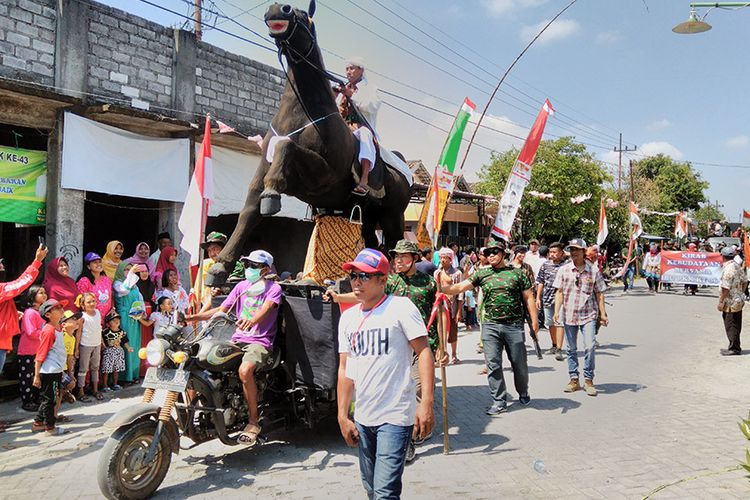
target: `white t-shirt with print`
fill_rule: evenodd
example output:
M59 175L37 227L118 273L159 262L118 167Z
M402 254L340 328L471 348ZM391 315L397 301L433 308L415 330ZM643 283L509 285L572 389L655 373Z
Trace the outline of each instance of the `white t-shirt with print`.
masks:
M80 344L89 347L95 347L100 345L102 341L102 337L101 314L99 310L95 310L93 315L89 315L85 311L82 315L83 321Z
M367 316L369 311L363 311L361 305L349 308L342 314L339 324L339 352L348 354L346 375L354 381L356 401L354 419L362 425L371 426L386 424L408 426L413 424L416 411L416 389L410 373L413 354L409 341L427 335L425 325L419 311L407 297L389 296Z

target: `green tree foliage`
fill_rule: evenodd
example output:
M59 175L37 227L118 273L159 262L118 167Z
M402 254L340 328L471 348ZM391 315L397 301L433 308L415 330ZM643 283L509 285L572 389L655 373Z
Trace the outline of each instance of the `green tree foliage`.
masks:
M706 200L705 191L709 185L687 162L678 162L667 156L660 154L634 162L634 190L637 202L641 208L656 211L665 212L697 210ZM658 215L641 215L645 232L664 236L668 236L672 234L674 227L674 218Z
M588 241L593 241L598 230L599 202L604 192L603 184L611 179L602 167L582 145L574 142L570 136L558 139L542 141L534 161L532 177L524 195L514 228L514 239L526 241L534 237L548 242L575 237L583 237ZM514 162L520 151L513 149L503 153L493 153L490 164L483 166L479 176L480 180L476 188L478 192L500 199ZM529 190L553 194L554 198L541 200L529 195ZM570 198L583 194L591 194L592 198L580 204L572 204Z

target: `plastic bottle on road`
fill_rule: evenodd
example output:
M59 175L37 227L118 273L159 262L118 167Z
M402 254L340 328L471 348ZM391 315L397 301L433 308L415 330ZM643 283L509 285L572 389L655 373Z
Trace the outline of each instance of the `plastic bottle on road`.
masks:
M539 459L536 459L533 463L533 468L537 473L542 474L546 474L547 470L545 465L543 461Z

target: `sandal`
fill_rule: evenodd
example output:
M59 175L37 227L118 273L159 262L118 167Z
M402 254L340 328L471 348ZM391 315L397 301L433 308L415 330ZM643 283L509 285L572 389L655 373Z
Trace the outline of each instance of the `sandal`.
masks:
M257 425L252 425L250 430L241 432L237 439L237 443L248 446L253 446L257 441L258 436L261 432L261 428Z
M32 422L32 432L38 432L45 431L46 429L46 425L42 422Z
M100 392L96 391L93 395L96 399L100 401L105 399L104 395Z
M369 186L358 185L352 190L352 194L359 196L366 196L369 192Z
M63 401L64 401L70 404L74 404L76 402L76 398L71 392L67 392L63 397Z
M69 423L73 421L73 418L67 416L62 414L58 414L56 418L57 421L63 423Z
M91 398L83 393L80 393L77 398L79 402L87 403L91 402Z

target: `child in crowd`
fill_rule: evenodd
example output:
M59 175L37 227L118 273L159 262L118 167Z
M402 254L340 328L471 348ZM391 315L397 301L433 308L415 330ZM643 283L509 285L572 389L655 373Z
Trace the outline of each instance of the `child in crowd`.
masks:
M22 406L25 411L37 412L39 405L39 392L33 385L35 355L39 347L41 331L46 323L39 314L39 308L48 298L44 286L34 284L26 292L25 297L26 307L21 322L21 335L18 347L19 383Z
M175 270L166 270L162 277L162 288L155 293L155 297L157 300L163 296L171 297L174 309L185 314L189 307L189 298L188 294L180 284L179 275Z
M66 353L66 363L64 367L58 400L55 408L55 412L57 421L66 423L72 421L72 419L63 415L58 413L62 403L64 400L70 403L75 403L76 399L71 392L76 388L76 380L74 374L75 359L74 355L76 339L76 334L80 327L81 312L73 312L68 310L63 312L63 316L60 322L60 327L63 332L63 341Z
M104 391L110 390L108 386L110 373L112 374L113 384L111 389L116 391L122 388L118 383L119 372L125 370L125 356L124 349L131 353L134 351L129 344L129 340L125 331L121 330L121 317L114 309L109 312L105 318L106 327L102 333L104 341L104 349L102 359L102 367Z
M157 301L157 310L151 313L150 317L147 319L141 319L140 322L145 325L148 326L154 325L154 334L158 333L161 328L175 323L175 318L173 302L169 296L163 294Z
M63 305L55 299L48 299L39 308L40 315L47 323L42 330L39 347L36 354L33 386L40 390L40 403L38 413L32 424L32 432L46 431L47 435L56 436L67 433L56 425L55 409L66 358L63 337L63 333L60 329L60 322L63 316Z
M83 402L91 402L90 398L85 394L86 377L89 371L93 396L98 400L104 399L98 388L99 369L101 357L102 333L102 324L101 315L97 307L97 297L92 293L85 293L81 297L83 311L81 328L77 335L76 356L79 360L78 377L78 399Z

